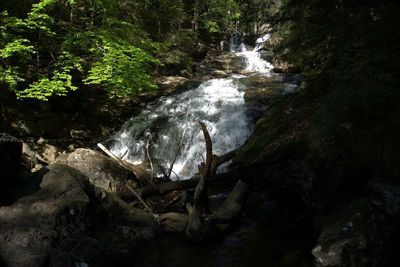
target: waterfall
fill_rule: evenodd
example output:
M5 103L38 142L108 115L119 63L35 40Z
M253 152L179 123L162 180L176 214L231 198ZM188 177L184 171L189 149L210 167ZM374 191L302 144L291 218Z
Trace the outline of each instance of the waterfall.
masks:
M218 155L226 153L242 145L250 135L252 127L252 119L246 115L246 107L244 99L244 85L238 80L243 76L233 75L228 78L208 80L196 88L171 96L164 96L146 105L139 114L128 120L117 133L113 135L106 143L113 153L132 163L140 163L148 159L150 153L152 160L167 168L174 162L172 179L183 179L191 177L198 169L198 165L205 160L205 141L198 122L202 121L206 124L213 143L213 152ZM259 56L256 60L257 51L243 51L237 54L245 57L248 63L247 68L252 70L266 73L270 68L270 64L265 62ZM221 166L218 171L223 171L225 167Z
M259 72L265 74L270 72L273 67L274 66L270 63L266 61L261 58L260 51L263 47L265 42L270 38L270 34L266 34L256 40L256 44L254 49L249 51L248 51L243 43L240 46L242 51L238 53L238 54L246 58L247 64L246 70L251 71Z

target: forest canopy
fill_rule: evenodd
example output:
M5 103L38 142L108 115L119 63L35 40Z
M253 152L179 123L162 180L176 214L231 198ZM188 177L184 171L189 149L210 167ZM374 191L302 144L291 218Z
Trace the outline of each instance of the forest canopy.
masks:
M13 92L17 98L32 98L46 101L53 95L63 96L80 88L103 87L111 97L129 95L143 91L156 89L151 75L163 64L174 64L184 68L190 68L190 53L204 40L211 42L235 31L241 15L240 5L236 1L208 0L187 1L153 0L148 1L124 0L113 1L109 0L27 0L15 5L15 1L1 1L0 6L0 63L1 73L0 80L1 86Z

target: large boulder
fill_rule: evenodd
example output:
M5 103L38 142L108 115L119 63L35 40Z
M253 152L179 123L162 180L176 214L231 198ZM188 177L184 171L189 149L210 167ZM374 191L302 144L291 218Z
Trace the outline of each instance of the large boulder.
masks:
M93 150L80 148L69 154L60 156L57 160L58 163L63 163L78 170L83 174L89 178L90 183L109 192L115 192L124 190L127 182L132 181L135 177L133 173L119 165L117 162L99 152Z
M54 165L44 177L40 186L41 190L30 196L21 199L11 206L0 208L0 257L6 266L13 267L34 267L45 266L51 252L55 252L53 248L53 243L57 240L59 241L64 238L70 238L71 233L85 230L87 221L86 216L87 210L90 200L85 191L88 185L87 181L83 175L77 171L65 165Z
M11 205L0 208L0 266L15 267L38 267L49 266L54 267L89 266L111 266L120 255L131 254L140 245L154 238L155 231L157 227L154 216L141 210L133 208L114 194L92 185L87 177L77 170L65 164L55 163L48 167L48 172L43 176L39 191L27 197L21 199Z

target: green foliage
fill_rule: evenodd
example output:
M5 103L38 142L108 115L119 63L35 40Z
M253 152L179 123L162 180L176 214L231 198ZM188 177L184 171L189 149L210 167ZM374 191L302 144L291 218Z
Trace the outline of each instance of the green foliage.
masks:
M172 70L180 70L185 69L191 71L192 60L189 54L196 49L193 40L195 40L194 32L191 30L186 31L182 31L172 36L168 39L163 42L158 51L158 55L162 63L167 69Z
M59 61L56 65L53 73L51 78L45 77L39 77L38 81L36 81L30 84L29 87L21 91L17 91L16 94L18 98L32 98L41 100L45 101L49 98L54 95L61 96L65 96L70 91L74 91L78 89L78 87L73 85L71 72L74 70L82 71L81 59L70 54L65 52L59 57Z
M2 59L6 59L16 55L23 57L24 56L28 56L34 53L34 47L30 45L30 41L26 39L16 39L11 42L6 44L0 52L0 58Z
M240 12L239 7L235 0L213 0L207 2L207 7L200 17L200 21L202 25L208 32L213 33L223 32L227 33L231 32L235 32L236 28L236 23L240 17Z
M109 89L110 96L124 96L147 89L153 90L157 88L152 81L151 76L147 74L147 69L150 63L157 64L160 62L141 49L131 45L125 44L119 44L103 38L100 38L102 44L90 50L96 54L100 54L99 59L96 63L93 64L86 79L83 82L87 84L102 85Z
M124 19L124 15L115 1L103 0L86 1L80 0L67 1L59 0L42 0L34 4L26 14L19 17L10 15L7 11L1 12L0 41L0 67L2 71L0 82L13 91L18 98L32 98L47 101L52 95L65 96L70 92L78 89L78 84L90 86L100 86L107 90L112 97L129 95L133 93L148 89L155 89L149 71L151 65L160 63L150 53L157 49L157 45L149 40L130 22Z
M192 61L191 56L203 46L202 42L219 42L222 36L237 31L238 22L241 18L241 9L237 0L145 0L120 1L106 0L42 0L22 1L18 6L10 0L0 2L0 9L4 10L0 15L0 67L2 71L0 83L11 91L19 98L33 98L46 101L54 95L63 96L79 88L98 87L104 88L111 97L118 97L155 89L150 72L161 69L155 66L162 64L166 66L162 71L185 69L191 70Z

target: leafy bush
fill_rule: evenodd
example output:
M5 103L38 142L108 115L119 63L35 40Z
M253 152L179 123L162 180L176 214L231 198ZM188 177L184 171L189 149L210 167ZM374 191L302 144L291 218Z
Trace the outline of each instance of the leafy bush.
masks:
M0 69L2 73L0 81L19 98L32 98L46 101L53 96L65 96L71 91L77 90L79 86L100 86L106 89L112 97L121 97L145 90L152 90L156 88L149 73L150 66L160 62L149 53L143 49L154 50L156 46L140 34L138 30L130 23L119 17L118 9L115 2L99 0L88 3L82 0L67 1L57 0L43 0L33 5L29 13L21 18L9 15L7 11L1 12L0 41ZM69 14L62 13L67 8Z

